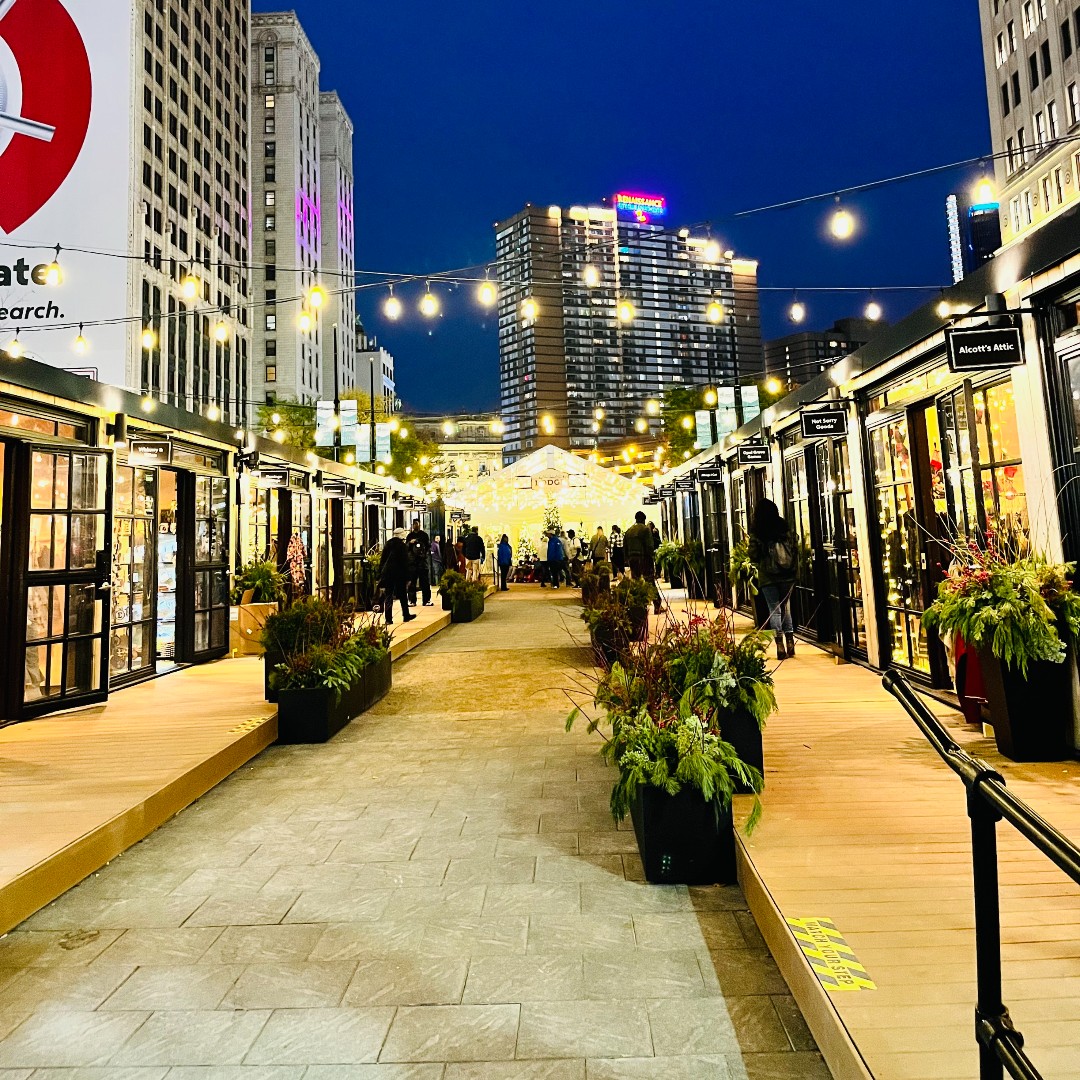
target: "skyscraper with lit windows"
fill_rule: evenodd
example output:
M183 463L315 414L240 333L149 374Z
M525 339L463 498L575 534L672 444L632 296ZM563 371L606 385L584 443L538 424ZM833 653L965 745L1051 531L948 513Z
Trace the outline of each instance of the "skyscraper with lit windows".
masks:
M763 369L755 262L738 258L710 236L665 227L666 204L660 196L618 195L598 206L562 208L529 206L495 227L499 293L501 416L505 424L504 453L510 461L549 441L569 449L583 449L658 432L659 421L651 405L671 386L712 386L743 381Z

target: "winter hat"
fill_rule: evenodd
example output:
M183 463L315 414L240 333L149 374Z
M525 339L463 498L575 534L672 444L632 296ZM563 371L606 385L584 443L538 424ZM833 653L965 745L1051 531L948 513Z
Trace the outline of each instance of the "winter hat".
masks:
M403 539L407 538L407 531L403 528L396 528L392 534L394 538Z

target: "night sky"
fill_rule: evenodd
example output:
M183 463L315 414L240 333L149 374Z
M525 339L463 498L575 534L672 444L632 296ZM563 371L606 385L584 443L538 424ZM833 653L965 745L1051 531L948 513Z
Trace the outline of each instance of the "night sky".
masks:
M493 223L529 203L591 204L619 189L666 194L669 227L712 221L713 233L743 256L760 259L759 284L785 287L947 284L950 280L944 202L948 193L970 184L975 174L959 171L901 184L845 202L862 220L858 239L840 247L823 236L829 203L732 220L734 212L988 153L990 142L976 0L904 5L884 0L777 1L770 4L698 0L549 0L544 4L483 0L330 3L296 0L295 9L322 62L321 88L338 90L354 123L358 268L422 274L482 262L494 257ZM443 316L431 323L414 311L421 289L402 293L407 314L395 325L378 311L385 293L362 292L357 299L366 326L396 357L398 388L407 408L423 411L495 409L498 402L497 326L464 289L444 297ZM802 295L809 308L808 326L826 327L837 317L860 313L867 297ZM789 294L761 294L765 336L785 334ZM893 320L917 305L921 296L876 294ZM256 0L256 11L281 7Z

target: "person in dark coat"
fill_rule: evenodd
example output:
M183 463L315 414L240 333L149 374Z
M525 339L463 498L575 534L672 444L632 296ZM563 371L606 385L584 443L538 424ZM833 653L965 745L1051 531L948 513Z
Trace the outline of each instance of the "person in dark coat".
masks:
M553 532L548 538L547 547L547 555L548 571L553 583L553 589L558 589L564 572L565 552L563 541L557 533Z
M655 550L653 531L646 523L645 513L638 511L635 516L635 524L628 529L624 536L624 549L632 578L649 580L655 588L656 577L654 556ZM661 607L659 593L656 591L654 598L654 612L660 615Z
M774 632L778 661L795 656L795 641L790 602L797 574L797 549L788 525L775 503L763 498L756 504L749 533L749 557L757 571L758 584L769 613L769 621Z
M417 617L409 612L407 592L411 568L409 552L406 543L406 534L404 529L395 529L390 539L386 542L381 555L379 571L379 580L384 592L384 620L387 625L393 625L393 603L395 599L400 601L403 622L409 622Z
M626 568L624 537L620 526L612 524L610 532L610 559L612 566L613 579L617 580L621 578Z
M486 557L486 549L483 539L479 534L477 526L473 526L471 530L465 537L463 541L463 554L466 561L466 577L468 581L480 582L484 561Z
M451 571L458 572L458 554L453 541L452 541L448 534L443 541L442 546L442 560L443 572Z
M441 577L442 573L443 548L440 535L436 535L433 539L430 548L430 566L431 574L430 581L433 586L437 585Z
M513 552L507 534L502 535L497 547L497 563L499 570L501 591L508 591L508 578L513 562Z
M419 519L415 519L406 540L410 558L410 577L408 591L410 604L416 604L418 586L421 592L424 606L432 606L429 569L431 541L427 533L422 529Z

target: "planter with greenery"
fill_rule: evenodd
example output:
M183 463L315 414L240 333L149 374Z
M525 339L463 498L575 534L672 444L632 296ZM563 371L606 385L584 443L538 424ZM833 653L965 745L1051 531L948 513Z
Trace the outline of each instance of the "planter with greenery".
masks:
M230 648L236 653L242 655L258 655L261 651L261 634L267 618L278 610L285 597L285 578L273 561L254 560L241 568L235 576L230 594L232 609L230 632Z
M748 762L728 739L724 719L742 712L762 723L776 706L771 681L764 665L764 637L756 634L736 644L730 625L698 619L668 626L656 641L630 653L597 678L592 704L600 711L587 722L590 732L608 729L600 753L619 771L611 795L611 810L616 822L632 816L647 880L660 883L701 884L736 881L731 809L733 796L741 791L760 792L764 783L760 768ZM585 710L576 707L567 719L568 731ZM756 799L747 826L752 829L761 811Z
M1060 760L1072 755L1072 660L1080 630L1080 596L1073 587L1074 564L1053 564L1038 556L1015 557L1000 545L992 531L984 547L974 543L951 546L952 567L938 588L938 597L922 616L926 628L961 637L977 653L998 748L1005 756L1018 761Z
M277 702L277 695L272 683L271 676L277 666L288 657L306 653L319 646L332 645L345 639L352 629L356 615L351 608L335 605L320 598L304 597L266 618L260 641L264 650L264 682L266 701Z
M757 613L757 598L759 593L757 581L757 569L749 557L749 544L747 539L743 539L731 549L730 556L728 578L736 597L736 602L743 607L748 607ZM763 625L765 620L758 619L758 626Z
M486 588L480 583L467 581L463 575L454 571L448 571L441 577L439 586L443 609L451 612L451 623L471 622L484 613L485 607Z
M350 625L334 641L313 645L300 652L287 653L271 674L271 685L278 697L278 741L282 743L324 743L350 721L372 706L390 690L392 683L389 648L390 634L372 619L358 626Z
M691 540L679 546L679 563L683 579L684 586L690 599L700 600L705 598L704 578L705 570L705 554L702 540Z
M654 554L654 559L658 577L668 582L672 588L683 588L683 580L680 570L681 566L680 549L678 544L671 540L663 540Z

